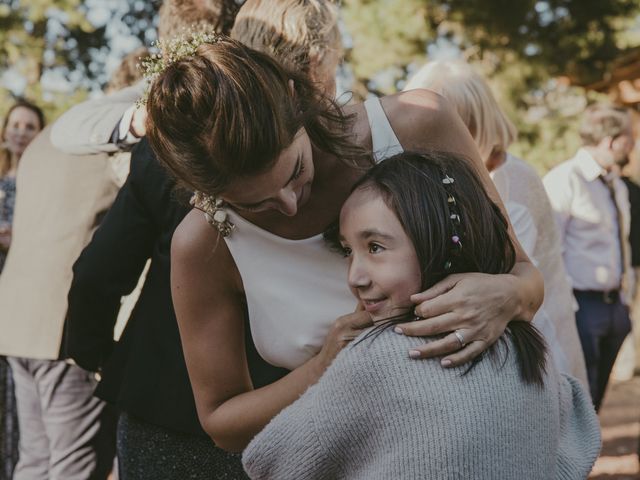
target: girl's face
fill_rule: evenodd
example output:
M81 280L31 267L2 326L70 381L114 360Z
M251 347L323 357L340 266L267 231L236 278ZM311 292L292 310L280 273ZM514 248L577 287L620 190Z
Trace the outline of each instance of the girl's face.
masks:
M421 291L421 274L415 249L397 217L375 190L365 188L354 191L343 206L340 217L340 240L349 262L348 282L352 292L375 321L402 314L412 307L410 296Z
M314 175L314 167L310 140L305 130L300 128L291 145L282 152L272 167L267 171L256 176L242 178L230 184L220 197L236 210L252 212L277 211L286 216L294 216L297 212L309 199Z
M37 114L30 109L25 107L20 106L13 109L9 115L3 139L6 143L7 149L14 155L20 157L28 145L41 129L40 122Z

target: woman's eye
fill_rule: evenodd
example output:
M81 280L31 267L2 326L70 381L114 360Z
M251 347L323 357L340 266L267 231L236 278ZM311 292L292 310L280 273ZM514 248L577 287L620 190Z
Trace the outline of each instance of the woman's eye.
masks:
M370 253L374 254L379 253L384 250L384 248L378 244L374 243L370 243L372 244L369 244L369 253Z
M303 174L305 169L304 164L303 165L301 162L300 167L296 173L294 174L292 178L296 180Z
M342 253L345 258L349 257L351 255L352 251L350 247L342 246Z

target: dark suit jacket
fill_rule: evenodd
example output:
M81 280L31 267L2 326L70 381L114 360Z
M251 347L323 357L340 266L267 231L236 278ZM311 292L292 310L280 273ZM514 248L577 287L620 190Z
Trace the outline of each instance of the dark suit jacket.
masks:
M627 187L630 206L630 233L629 237L631 248L632 260L631 264L635 267L640 266L640 186L628 177L621 177Z
M160 166L145 139L132 152L130 174L92 240L74 265L74 278L70 292L63 355L71 357L82 367L93 370L102 369L102 379L95 394L126 412L150 423L186 433L204 434L197 417L194 400L186 368L170 292L170 245L173 232L189 210L188 206L174 198L174 183ZM119 342L113 345L113 332L121 297L130 293L135 287L146 262L150 257L151 263L142 291ZM248 334L246 346L255 387L270 383L286 372L268 365L258 355Z

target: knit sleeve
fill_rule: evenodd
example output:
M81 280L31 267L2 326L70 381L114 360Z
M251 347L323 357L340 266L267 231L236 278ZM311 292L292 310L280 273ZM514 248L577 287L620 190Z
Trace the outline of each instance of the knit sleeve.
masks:
M284 410L278 415L257 435L243 452L242 461L245 470L251 479L256 480L279 479L297 479L304 480L323 479L332 477L332 464L329 453L320 442L315 415L316 387L311 387L302 397Z
M589 396L576 378L561 373L559 389L560 413L560 435L557 453L556 476L557 480L575 480L587 478L599 454L601 446L600 428L598 418Z

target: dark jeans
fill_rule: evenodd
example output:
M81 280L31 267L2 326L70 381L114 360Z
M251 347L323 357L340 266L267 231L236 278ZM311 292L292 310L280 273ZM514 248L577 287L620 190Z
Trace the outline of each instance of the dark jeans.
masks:
M145 422L126 413L121 413L118 421L117 436L117 449L119 480L240 480L247 479L242 467L239 454L228 453L216 447L208 437L191 435L171 430Z
M576 316L577 327L583 349L592 399L596 410L600 409L611 371L620 348L631 327L628 308L618 299L612 303L607 303L602 299L578 291L574 291L579 307Z

